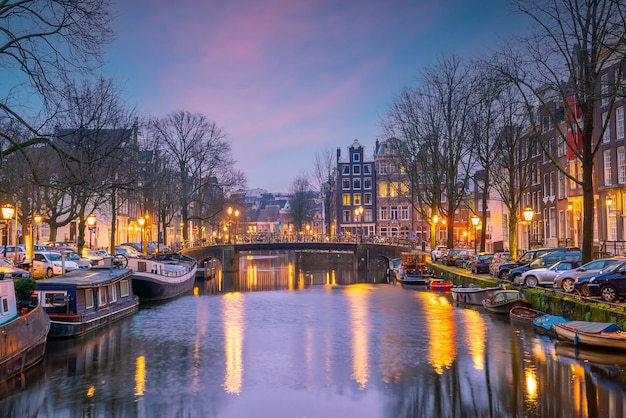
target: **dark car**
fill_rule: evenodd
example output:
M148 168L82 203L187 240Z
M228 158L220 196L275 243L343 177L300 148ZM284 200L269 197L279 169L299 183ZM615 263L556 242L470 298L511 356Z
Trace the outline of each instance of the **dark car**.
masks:
M582 275L577 277L573 285L573 292L581 295L585 297L591 297L588 287L591 279L602 274L606 273L610 273L623 268L626 268L626 263L622 258L620 262L614 263L609 265L601 270L594 273L590 273Z
M490 266L493 258L495 254L480 254L470 263L470 269L471 273L479 274L482 273L489 273Z
M555 247L551 248L543 248L531 250L526 252L516 261L509 263L504 263L499 266L497 277L501 280L506 281L510 280L509 275L511 270L517 267L524 266L530 264L534 260L542 255L550 252L561 251L579 250L579 248L573 247Z
M446 253L441 259L443 265L448 266L455 266L456 258L458 257L461 250L455 249L449 249Z
M590 296L599 296L603 301L611 303L626 296L626 265L621 265L621 267L612 272L604 273L590 279L587 288L589 292Z
M455 259L455 264L453 264L457 267L464 267L468 265L469 263L474 257L473 251L467 250L460 250Z

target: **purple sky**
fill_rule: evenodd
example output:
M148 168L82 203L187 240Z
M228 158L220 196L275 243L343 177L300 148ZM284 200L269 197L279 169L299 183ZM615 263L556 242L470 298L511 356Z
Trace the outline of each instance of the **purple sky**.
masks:
M444 55L455 53L468 57L478 56L513 34L524 30L522 18L512 13L505 0L177 0L112 0L118 17L115 27L117 39L109 50L107 71L124 86L128 99L142 114L160 117L178 109L201 113L226 130L238 168L247 174L249 188L262 188L272 192L288 192L295 177L313 172L313 160L316 153L341 147L343 153L356 137L371 155L376 138L382 139L380 119L395 96L404 86L413 84L418 73Z

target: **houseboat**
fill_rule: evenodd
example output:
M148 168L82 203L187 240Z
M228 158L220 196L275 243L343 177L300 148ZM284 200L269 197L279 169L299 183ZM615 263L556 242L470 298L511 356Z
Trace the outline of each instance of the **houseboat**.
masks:
M138 299L132 290L132 269L115 269L111 270L99 269L90 269L71 272L62 277L38 281L36 291L39 302L50 318L51 324L49 338L80 336L138 311Z
M0 285L0 381L4 380L23 371L41 360L44 354L50 325L50 320L40 305L25 307L18 309L14 283L13 279L1 279Z
M162 253L146 259L134 257L129 257L119 254L113 257L102 260L97 267L106 269L111 268L128 268L132 270L132 283L133 293L139 297L140 302L153 302L167 300L178 296L193 289L196 277L197 263L195 259L179 253Z

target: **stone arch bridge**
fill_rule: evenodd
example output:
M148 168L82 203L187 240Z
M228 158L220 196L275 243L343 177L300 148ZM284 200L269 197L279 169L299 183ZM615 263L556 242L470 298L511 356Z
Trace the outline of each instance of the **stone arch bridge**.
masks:
M200 268L204 267L204 262L212 258L220 261L224 272L237 272L239 265L239 257L242 252L259 251L278 251L315 252L332 252L353 253L352 261L359 273L374 270L377 261L383 260L388 265L388 259L400 257L402 252L411 251L411 248L402 246L365 243L302 242L271 242L269 243L238 243L189 248L181 251L186 255L196 258Z

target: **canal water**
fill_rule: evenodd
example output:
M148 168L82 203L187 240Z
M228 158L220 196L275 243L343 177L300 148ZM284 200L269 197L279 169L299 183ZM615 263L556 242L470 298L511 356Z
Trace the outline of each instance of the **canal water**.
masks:
M214 417L330 418L336 417L623 417L626 413L626 355L579 349L536 334L532 326L513 324L508 318L486 313L480 308L454 306L449 295L421 289L408 289L370 277L358 278L353 271L324 268L303 270L290 253L242 256L242 269L236 277L221 274L207 281L198 281L192 293L158 305L142 306L138 313L110 327L81 338L49 341L44 361L20 377L1 384L0 415L10 417Z

